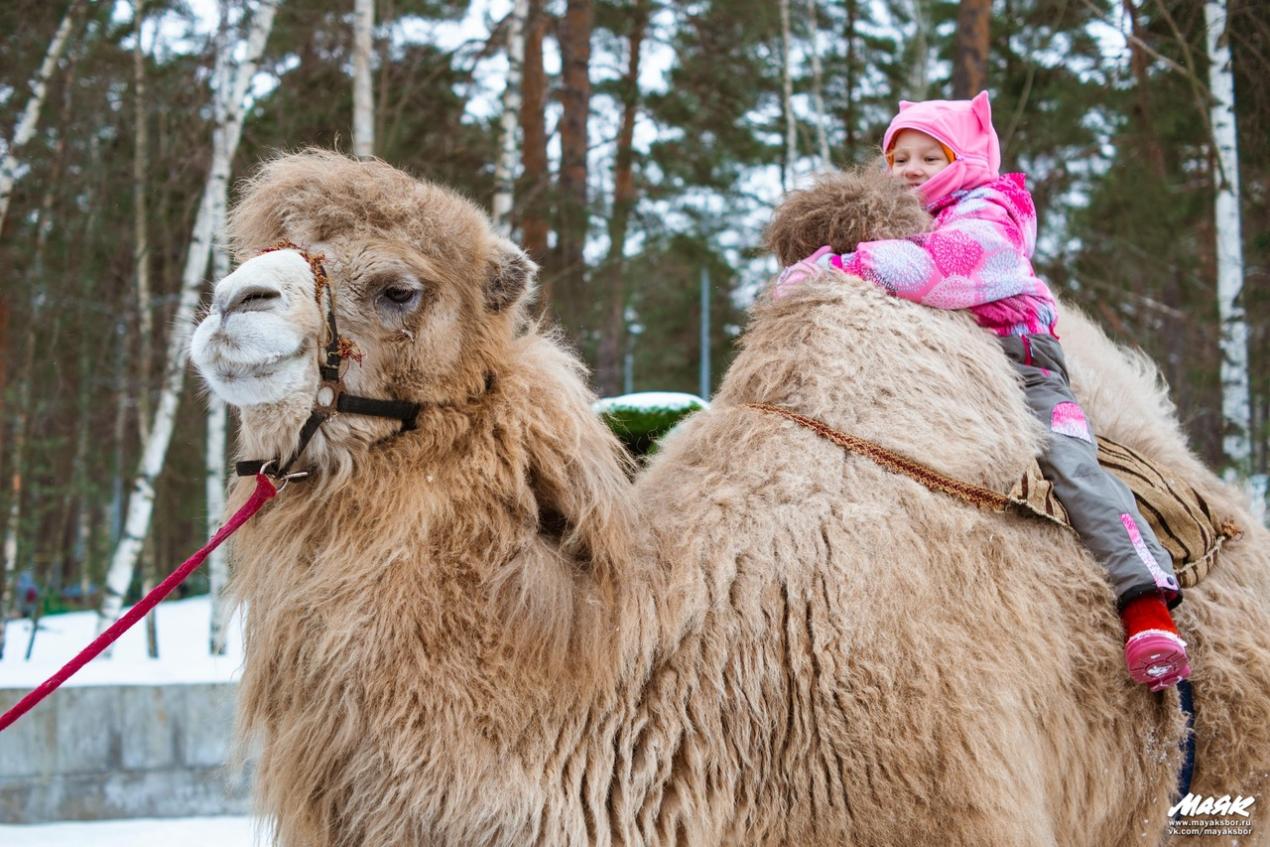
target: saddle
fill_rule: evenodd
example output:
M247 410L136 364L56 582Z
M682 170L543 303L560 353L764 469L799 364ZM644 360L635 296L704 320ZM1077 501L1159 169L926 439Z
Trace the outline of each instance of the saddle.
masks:
M1193 587L1206 577L1214 566L1224 542L1239 538L1243 531L1233 521L1215 515L1204 497L1193 487L1134 450L1109 438L1097 436L1099 464L1127 485L1133 493L1141 512L1173 560L1176 575L1183 588ZM1039 466L1034 460L1006 496L1012 503L1032 513L1067 527L1071 526L1066 510L1054 494L1052 485L1042 476Z

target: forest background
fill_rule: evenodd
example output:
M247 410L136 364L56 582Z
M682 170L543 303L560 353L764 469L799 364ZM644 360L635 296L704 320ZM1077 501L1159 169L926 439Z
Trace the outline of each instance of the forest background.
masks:
M226 269L217 247L217 179L227 189L273 151L315 145L377 156L414 174L450 185L495 212L500 224L542 264L542 306L589 362L600 395L650 389L707 393L727 366L754 294L778 268L760 248L762 227L785 189L805 185L816 170L869 162L898 100L990 93L1007 169L1027 173L1040 216L1037 270L1066 300L1087 310L1118 340L1142 347L1159 365L1195 450L1210 464L1246 478L1267 472L1270 405L1270 74L1270 4L1257 0L1208 2L1225 19L1233 71L1242 266L1219 314L1218 234L1232 226L1213 210L1224 176L1206 12L1203 0L372 0L10 0L0 5L0 268L0 516L4 516L3 612L13 615L34 590L39 611L125 600L197 546L219 515L225 463L223 423L172 351L188 329L190 300ZM1245 315L1246 356L1232 359L1250 398L1238 430L1223 413L1222 332L1232 306Z

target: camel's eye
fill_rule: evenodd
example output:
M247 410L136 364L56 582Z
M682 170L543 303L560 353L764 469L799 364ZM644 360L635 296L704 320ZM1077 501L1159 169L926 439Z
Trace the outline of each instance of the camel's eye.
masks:
M399 318L417 308L422 298L423 286L413 278L406 275L385 280L378 288L376 296L377 306L389 317Z
M383 296L390 301L399 305L404 305L412 301L418 294L418 290L404 286L392 286L384 290Z

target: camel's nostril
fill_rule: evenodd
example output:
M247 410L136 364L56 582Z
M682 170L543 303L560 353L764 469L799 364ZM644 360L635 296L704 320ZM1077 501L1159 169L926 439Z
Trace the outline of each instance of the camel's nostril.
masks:
M275 289L261 286L249 286L236 292L221 306L220 311L226 316L234 312L266 310L272 308L275 301L281 300L281 292Z

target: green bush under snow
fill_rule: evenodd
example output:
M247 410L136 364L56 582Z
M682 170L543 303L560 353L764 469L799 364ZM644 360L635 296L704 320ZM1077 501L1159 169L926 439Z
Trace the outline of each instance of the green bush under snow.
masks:
M614 433L620 438L632 455L642 456L655 452L657 442L687 416L694 412L707 407L708 403L695 395L670 392L642 392L598 400L594 407Z

